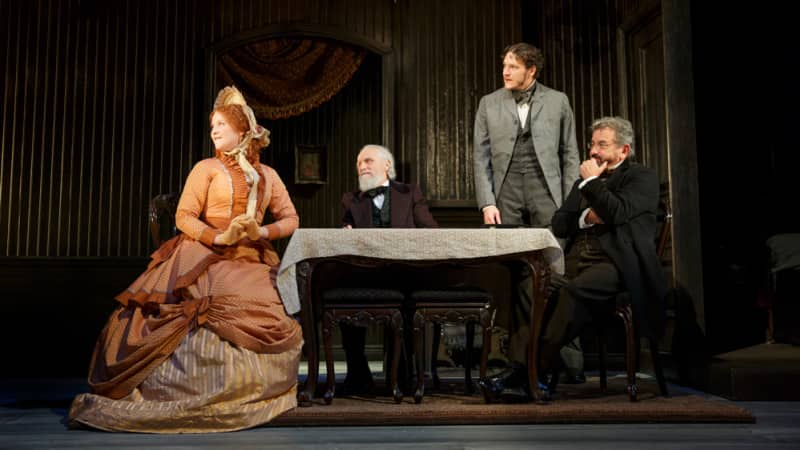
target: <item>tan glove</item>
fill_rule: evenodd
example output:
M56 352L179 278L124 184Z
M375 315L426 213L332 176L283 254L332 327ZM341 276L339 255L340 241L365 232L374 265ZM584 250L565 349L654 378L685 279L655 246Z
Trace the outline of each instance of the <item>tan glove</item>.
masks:
M247 235L242 224L235 222L231 222L227 229L222 233L215 237L214 243L218 245L231 245L236 243Z
M257 240L261 238L261 232L260 227L256 220L250 216L244 215L240 215L233 219L232 223L236 223L241 225L249 238L249 239L253 240Z

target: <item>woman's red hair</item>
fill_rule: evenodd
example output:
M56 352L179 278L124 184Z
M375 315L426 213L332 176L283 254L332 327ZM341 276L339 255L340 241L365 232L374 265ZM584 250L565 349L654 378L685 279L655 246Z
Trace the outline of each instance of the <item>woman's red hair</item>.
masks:
M234 104L229 104L218 107L209 114L209 120L213 119L213 116L216 112L222 114L231 126L238 132L243 132L245 133L250 130L250 125L248 120L240 105ZM257 161L259 157L260 148L264 147L264 143L260 140L252 139L249 145L247 157L249 160L253 159Z

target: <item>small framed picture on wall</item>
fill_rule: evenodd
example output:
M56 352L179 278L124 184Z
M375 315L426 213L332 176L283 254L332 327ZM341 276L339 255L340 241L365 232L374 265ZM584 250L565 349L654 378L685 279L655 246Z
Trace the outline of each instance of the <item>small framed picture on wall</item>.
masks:
M321 145L297 144L295 150L295 184L326 184L328 180L327 153L325 145Z

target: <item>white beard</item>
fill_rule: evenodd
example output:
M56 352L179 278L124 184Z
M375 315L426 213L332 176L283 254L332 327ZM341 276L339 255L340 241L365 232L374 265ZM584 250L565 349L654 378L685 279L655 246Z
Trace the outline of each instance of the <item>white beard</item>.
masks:
M373 175L365 175L367 174L359 176L359 187L360 191L365 192L368 190L381 186L384 182L380 177Z

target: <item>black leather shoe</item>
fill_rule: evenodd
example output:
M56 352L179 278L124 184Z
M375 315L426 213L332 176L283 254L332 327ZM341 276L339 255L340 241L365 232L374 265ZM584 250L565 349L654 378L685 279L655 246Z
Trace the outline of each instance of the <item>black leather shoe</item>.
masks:
M502 387L511 387L528 386L528 375L527 368L523 364L516 362L512 362L509 367L497 374L489 378L492 384L502 384Z
M508 368L493 376L478 380L478 385L481 389L487 403L503 401L502 392L510 388L513 392L509 396L514 396L520 393L517 389L523 392L528 392L528 377L527 370L524 365L514 362Z
M501 402L500 392L501 394L502 389L495 385L491 383L487 380L481 379L477 383L484 397L485 404Z
M498 390L499 386L496 385L484 388L480 383L484 397L486 403L526 403L532 401L533 397L530 391L525 386L507 387ZM549 391L545 388L540 386L540 389L542 396L541 400L545 401L549 401L550 399Z
M496 403L502 401L500 394L505 388L504 377L495 376L494 377L478 379L477 383L484 397L485 403Z
M573 375L568 373L566 373L563 382L565 384L582 384L586 382L585 373L581 372Z
M528 390L520 386L516 387L508 387L504 389L499 393L499 397L503 403L526 403L531 401L532 397Z
M553 396L554 390L547 385L540 383L538 383L539 392L541 396L537 401L546 403L552 401L554 397Z

